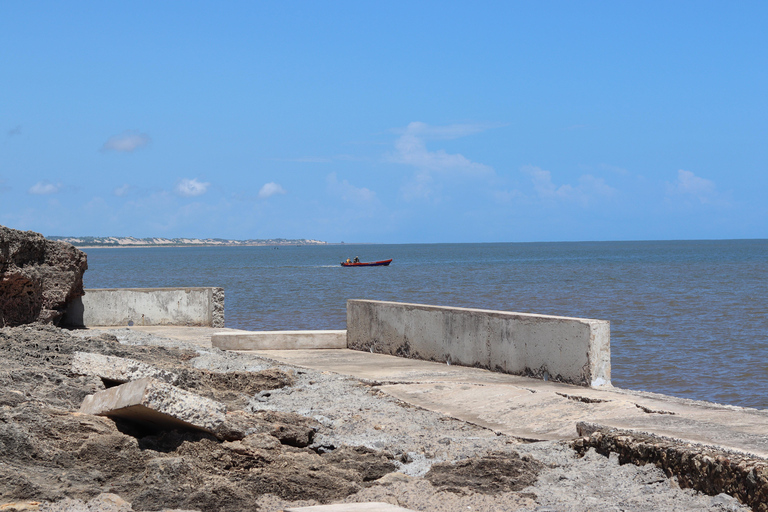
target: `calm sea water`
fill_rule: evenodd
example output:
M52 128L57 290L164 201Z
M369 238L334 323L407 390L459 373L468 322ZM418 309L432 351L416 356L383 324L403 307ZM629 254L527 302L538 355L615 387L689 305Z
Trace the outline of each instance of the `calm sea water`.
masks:
M612 375L615 386L743 406L768 408L768 240L716 241L379 245L344 245L288 247L88 249L89 269L85 275L86 288L133 287L220 286L226 289L226 327L254 330L345 328L345 302L351 298L373 299L605 319L611 321ZM362 261L395 258L390 267L341 268L340 260L358 255Z

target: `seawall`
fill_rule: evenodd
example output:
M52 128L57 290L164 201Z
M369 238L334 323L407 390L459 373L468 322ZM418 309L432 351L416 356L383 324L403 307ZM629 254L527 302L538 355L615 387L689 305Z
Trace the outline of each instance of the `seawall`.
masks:
M366 300L349 300L347 304L347 346L352 349L482 368L505 373L530 376L585 386L610 385L610 326L609 321L497 311Z

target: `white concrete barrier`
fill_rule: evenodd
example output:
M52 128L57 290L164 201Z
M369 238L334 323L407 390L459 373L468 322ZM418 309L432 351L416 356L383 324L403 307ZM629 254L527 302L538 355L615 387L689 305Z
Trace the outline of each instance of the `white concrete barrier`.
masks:
M347 347L354 349L467 366L479 367L506 373L530 376L586 386L610 385L610 326L609 321L497 311L363 300L348 300L347 305Z
M63 320L63 325L78 326L102 326L163 325L224 327L224 290L220 288L133 288L111 289L86 289L84 296L70 303Z

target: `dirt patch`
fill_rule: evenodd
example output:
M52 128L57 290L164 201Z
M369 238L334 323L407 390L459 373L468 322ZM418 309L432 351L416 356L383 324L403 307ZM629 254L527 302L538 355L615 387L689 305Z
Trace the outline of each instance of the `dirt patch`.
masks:
M433 486L441 490L462 493L469 491L488 494L519 491L533 484L536 480L543 465L527 457L521 457L516 454L503 453L505 454L491 454L481 457L477 457L453 463L446 462L433 465L425 477Z
M237 409L243 409L248 403L251 396L262 391L271 390L293 385L295 380L293 376L281 369L269 369L257 372L238 371L223 373L215 372L193 368L186 368L179 371L179 381L176 386L224 403L230 408Z

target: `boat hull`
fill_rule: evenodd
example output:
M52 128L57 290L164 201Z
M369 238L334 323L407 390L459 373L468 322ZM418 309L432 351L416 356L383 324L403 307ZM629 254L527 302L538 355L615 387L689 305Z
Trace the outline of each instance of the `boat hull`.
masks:
M350 262L351 263L343 262L341 264L341 266L346 267L357 267L380 266L388 266L392 262L392 258L387 260L385 260L374 262L360 262L356 263Z

